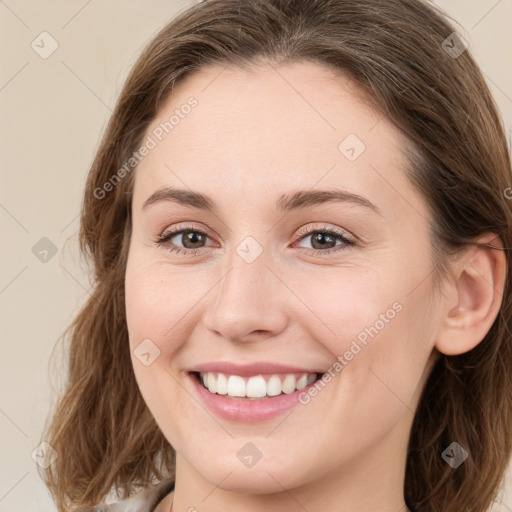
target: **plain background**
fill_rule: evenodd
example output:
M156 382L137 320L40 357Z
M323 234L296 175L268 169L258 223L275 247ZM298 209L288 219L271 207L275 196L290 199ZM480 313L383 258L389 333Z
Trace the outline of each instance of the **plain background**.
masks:
M77 255L76 236L85 177L102 133L126 75L145 43L179 11L191 4L191 0L114 1L110 0L62 0L30 1L0 0L1 65L0 69L1 149L0 227L3 239L0 269L1 344L0 371L0 437L1 455L0 482L0 511L33 511L52 512L56 509L39 477L32 455L38 444L44 422L64 374L59 351L53 363L50 358L55 343L87 297L89 286L87 274ZM461 32L481 66L505 119L509 141L512 127L512 68L509 56L512 45L512 0L445 0L435 2L462 24ZM512 474L509 470L501 500L492 511L512 511ZM54 44L59 46L50 56L44 55Z

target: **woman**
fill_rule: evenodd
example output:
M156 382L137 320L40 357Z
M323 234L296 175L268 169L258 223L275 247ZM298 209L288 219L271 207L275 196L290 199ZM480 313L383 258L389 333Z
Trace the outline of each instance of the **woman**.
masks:
M180 511L486 511L496 495L512 451L511 228L510 161L501 120L487 87L462 38L437 10L423 1L213 0L192 7L163 29L146 48L129 75L88 176L81 221L82 250L93 259L96 283L91 297L71 327L69 381L43 437L60 455L43 475L61 511L96 507L115 489L120 503L95 510Z

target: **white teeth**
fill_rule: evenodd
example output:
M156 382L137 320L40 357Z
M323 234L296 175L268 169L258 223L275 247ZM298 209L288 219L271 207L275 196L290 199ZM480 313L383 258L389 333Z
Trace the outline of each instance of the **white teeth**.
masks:
M305 374L298 379L296 385L296 389L298 390L302 389L307 386L307 375Z
M227 394L234 397L242 397L246 396L246 384L244 379L239 376L231 375L228 380L227 387ZM209 373L209 378L214 375L213 373Z
M210 392L215 393L216 391L217 385L217 381L215 377L212 373L209 373L208 376L207 386Z
M296 379L294 375L287 375L285 379L282 384L282 391L287 394L290 394L295 391L296 385Z
M254 398L266 396L266 384L264 378L261 376L255 376L248 379L246 392L246 396Z
M307 379L307 385L309 385L316 381L316 374L310 374Z
M219 394L227 394L228 384L228 382L227 377L223 374L218 374L217 379L217 388L216 392Z
M278 375L272 375L266 378L262 375L247 377L243 377L235 375L228 375L221 373L208 372L199 374L204 386L211 392L221 395L227 395L231 397L245 397L254 399L268 396L270 397L280 395L281 393L290 394L311 384L316 380L317 374L313 373L306 373L298 375L292 374L287 374L283 379Z
M270 396L276 396L280 394L282 390L281 386L281 382L280 378L276 375L272 375L269 379L267 383L267 389L266 394Z

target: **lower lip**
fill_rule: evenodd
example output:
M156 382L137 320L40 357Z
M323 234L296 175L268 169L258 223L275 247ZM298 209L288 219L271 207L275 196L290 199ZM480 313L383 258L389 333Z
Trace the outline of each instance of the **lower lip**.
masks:
M230 398L211 392L200 383L194 374L187 373L202 400L211 411L220 417L231 421L242 422L254 422L267 420L276 417L300 403L298 398L301 393L307 392L310 387L314 386L315 382L302 389L289 394L281 394L274 397L263 398L255 400Z

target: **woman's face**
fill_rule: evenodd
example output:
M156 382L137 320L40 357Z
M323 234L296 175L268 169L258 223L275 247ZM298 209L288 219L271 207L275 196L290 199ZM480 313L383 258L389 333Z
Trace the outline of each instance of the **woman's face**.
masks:
M276 492L310 483L321 477L353 478L362 472L381 481L402 471L414 411L433 360L440 308L432 294L432 266L426 202L405 178L404 138L390 123L369 108L350 82L317 63L296 63L274 68L269 65L251 71L213 66L187 77L169 98L145 134L146 154L134 172L133 225L126 275L126 310L134 372L144 399L165 436L177 451L182 469L197 479L239 492ZM201 369L211 390L206 390L196 377ZM308 386L313 374L324 374L324 379ZM225 395L243 395L248 390L253 399Z

